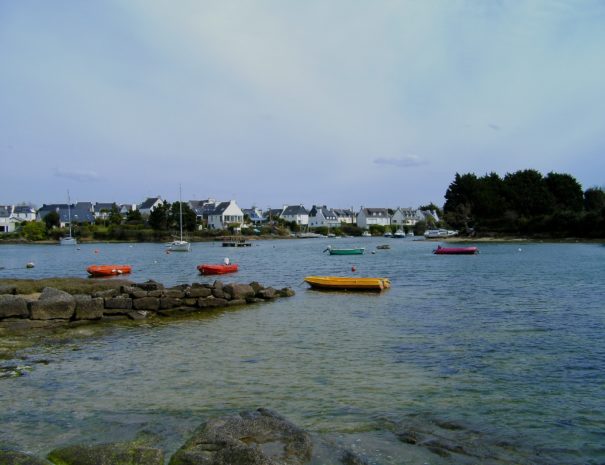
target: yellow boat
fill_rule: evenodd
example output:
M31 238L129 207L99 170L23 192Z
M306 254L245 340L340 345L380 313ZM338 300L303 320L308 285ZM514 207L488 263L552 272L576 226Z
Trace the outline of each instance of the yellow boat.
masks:
M386 278L356 277L319 276L308 276L303 279L313 288L320 289L345 290L376 291L381 291L390 287L390 281Z

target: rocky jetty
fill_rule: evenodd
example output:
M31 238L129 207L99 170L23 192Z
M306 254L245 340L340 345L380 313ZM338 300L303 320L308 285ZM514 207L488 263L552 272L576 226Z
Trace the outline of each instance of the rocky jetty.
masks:
M213 283L197 283L166 288L160 283L153 281L138 284L128 283L115 288L83 294L73 294L51 287L45 287L39 295L19 295L15 286L0 286L0 327L15 330L119 319L143 320L155 317L183 315L212 309L246 305L273 300L277 298L293 296L295 292L289 288L277 289L263 286L256 282L248 284L225 284L218 280Z
M315 463L329 463L335 465L368 465L367 461L353 452L321 441L272 410L261 408L254 411L249 411L208 420L195 430L192 436L169 460L169 465L304 465ZM0 451L0 464L5 465L109 465L162 465L164 461L164 452L155 446L159 438L152 440L144 438L126 442L91 445L71 445L55 449L48 454L47 461L16 451Z

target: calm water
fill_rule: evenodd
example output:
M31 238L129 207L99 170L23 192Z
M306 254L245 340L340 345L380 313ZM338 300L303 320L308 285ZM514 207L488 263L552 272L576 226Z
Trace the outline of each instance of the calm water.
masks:
M0 246L0 277L86 276L85 267L94 263L132 263L134 281L155 279L168 285L211 280L197 275L196 264L221 261L226 254L242 270L223 281L249 282L253 280L276 287L290 286L298 292L293 298L233 311L222 311L189 319L138 325L90 326L69 332L66 336L20 354L31 368L24 377L0 379L0 444L42 454L59 445L81 441L103 442L127 438L144 429L162 435L167 452L177 449L192 430L207 417L263 406L272 408L321 437L363 453L375 464L478 463L605 463L605 247L598 244L484 244L478 256L433 256L434 243L389 239L354 238L333 240L258 241L252 248L228 249L214 243L194 244L191 254L165 253L161 244L93 244L75 248L54 246ZM348 275L354 265L358 275L390 277L393 287L382 295L316 292L301 283L306 274ZM459 444L467 451L499 458L482 462L471 457L443 458L422 447L402 443L394 433L400 425L412 425ZM366 246L366 255L350 257L321 254L328 244L335 247ZM392 248L369 253L380 243L390 243ZM437 429L434 424L457 424L456 428ZM30 260L37 264L32 270L24 267Z

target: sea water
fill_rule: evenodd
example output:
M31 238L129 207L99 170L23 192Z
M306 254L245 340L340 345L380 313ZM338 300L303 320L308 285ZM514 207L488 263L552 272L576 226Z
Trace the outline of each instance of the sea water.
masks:
M599 244L481 243L479 256L433 256L434 242L376 238L257 241L247 248L222 248L219 243L194 243L190 253L167 253L161 244L82 244L77 247L0 245L0 278L85 277L88 264L132 264L131 281L154 279L167 285L214 281L214 277L201 277L195 267L202 263L220 263L226 255L241 268L238 273L219 278L225 282L257 282L275 287L292 287L297 295L270 303L158 322L92 325L47 337L4 363L25 364L25 376L0 379L0 445L44 455L57 446L80 442L105 442L129 439L144 429L158 434L168 455L182 445L192 430L207 418L260 407L270 407L321 439L349 448L378 464L469 463L571 463L605 463L605 247ZM388 276L393 287L382 293L321 292L308 289L302 278L312 275ZM362 256L330 256L321 252L327 247L366 247ZM405 440L405 431L414 431L426 442ZM446 445L436 453L430 448L431 441ZM376 250L380 243L391 244L390 250ZM35 262L35 268L25 269L26 262Z

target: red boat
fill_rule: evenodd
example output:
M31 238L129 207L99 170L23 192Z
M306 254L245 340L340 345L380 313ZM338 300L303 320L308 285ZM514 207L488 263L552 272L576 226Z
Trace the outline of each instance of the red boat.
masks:
M479 252L478 248L474 246L466 247L443 247L439 246L432 252L435 254L441 254L464 255L473 255Z
M131 273L131 265L92 265L87 268L87 272L93 277L103 277L127 274Z
M206 275L210 275L225 274L239 271L238 270L238 264L203 264L197 266L197 268L201 274Z

